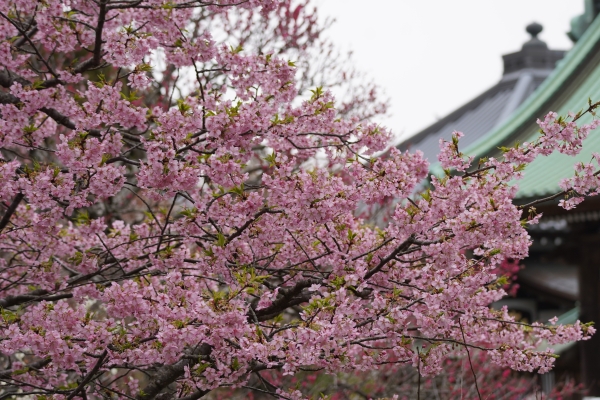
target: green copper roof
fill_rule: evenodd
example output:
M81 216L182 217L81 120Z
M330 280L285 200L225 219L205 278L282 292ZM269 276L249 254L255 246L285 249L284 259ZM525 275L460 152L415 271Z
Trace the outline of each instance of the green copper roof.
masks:
M567 35L575 42L581 38L587 29L592 23L597 13L596 6L594 3L594 0L584 0L584 6L585 6L583 14L573 18L571 21L571 30Z
M464 150L464 153L478 157L499 155L498 147L533 140L538 136L538 128L535 122L538 118L542 118L548 111L554 111L561 115L587 108L588 97L595 101L600 100L600 18L596 18L577 43L558 64L555 70L537 90L523 103L507 121ZM584 150L577 158L558 154L540 158L527 167L524 179L518 182L519 188L518 197L529 197L542 195L558 191L560 179L572 176L574 163L590 161L592 152L600 152L600 130L591 133L584 143ZM591 121L591 116L587 115L579 121L585 123Z

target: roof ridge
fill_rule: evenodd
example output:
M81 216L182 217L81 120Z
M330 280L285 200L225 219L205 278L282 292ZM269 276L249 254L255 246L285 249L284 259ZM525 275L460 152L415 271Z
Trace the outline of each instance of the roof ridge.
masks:
M558 62L556 68L544 81L515 111L510 118L484 136L480 138L465 149L463 153L479 157L488 155L501 144L506 142L515 131L521 126L531 122L532 118L537 118L539 111L547 101L560 91L563 86L568 83L572 76L585 58L589 55L600 40L600 18L596 18L581 38L562 60Z

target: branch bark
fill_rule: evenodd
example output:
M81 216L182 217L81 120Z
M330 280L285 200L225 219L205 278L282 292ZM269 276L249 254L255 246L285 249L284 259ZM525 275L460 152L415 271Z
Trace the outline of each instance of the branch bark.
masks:
M280 289L279 291L283 296L273 302L270 306L263 309L254 311L254 313L259 322L265 321L272 318L282 312L289 307L300 304L308 300L308 298L303 296L298 297L302 292L305 289L315 284L321 283L320 281L315 279L307 279L298 282L293 287L286 289ZM252 313L248 313L248 321L254 321L254 316Z
M388 262L392 260L400 253L408 249L410 245L414 243L414 238L411 236L401 244L391 253L386 258L382 259L378 265L372 269L367 272L364 277L365 281L371 277L381 270Z
M187 366L191 366L195 363L189 359L183 359L171 365L167 365L160 367L149 384L145 386L136 397L137 400L148 400L153 399L163 390L173 383L179 378L184 375L186 365ZM194 353L195 356L208 356L211 351L211 347L206 344L202 344L198 352Z
M21 192L17 193L17 194L8 208L0 221L0 233L7 226L10 220L10 219L16 210L16 209L21 201L23 200L24 196Z
M74 398L81 390L84 390L85 385L91 381L94 376L99 370L103 363L108 353L106 349L101 355L97 362L93 368L86 376L81 382L75 390L68 396L66 400L70 400Z
M62 299L72 298L74 294L70 293L66 293L53 295L46 295L48 292L44 290L36 290L29 294L25 294L13 296L8 296L0 300L0 307L3 308L20 305L24 303L35 301L54 301Z
M30 364L25 367L23 368L29 369L37 370L42 368L49 364L51 361L50 357L45 359L39 360L34 362ZM0 379L10 379L13 374L15 374L16 370L2 370L4 371L0 371Z

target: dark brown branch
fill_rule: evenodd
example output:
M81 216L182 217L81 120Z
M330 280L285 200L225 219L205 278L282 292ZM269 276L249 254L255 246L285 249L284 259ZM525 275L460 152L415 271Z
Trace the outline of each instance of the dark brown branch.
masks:
M102 365L104 361L107 354L107 350L104 350L100 357L92 369L85 377L74 391L68 396L66 400L70 400L74 398L82 389L84 389L85 385L91 381L94 376L98 371Z
M38 32L38 28L37 25L34 25L26 34L14 42L13 47L17 49L21 47L23 45ZM31 24L36 24L36 20L31 22L33 23Z
M72 130L76 130L76 125L67 117L60 113L56 110L51 108L44 107L39 109L46 114L51 118L61 125L62 125Z
M48 60L44 59L35 45L25 30L24 30L16 23L10 18L6 15L0 11L0 16L7 20L11 24L17 29L22 36L22 38L30 44L33 50L37 56L40 62L44 64L47 69L47 72L51 74L56 78L58 78L57 74L49 63Z
M15 96L9 93L4 92L0 92L0 104L17 104L19 101L19 99Z
M234 239L241 235L251 224L255 222L263 215L268 213L275 214L279 213L283 213L283 211L279 211L268 209L270 208L265 207L255 214L253 218L247 221L239 228L227 238L227 243L230 243Z
M68 293L59 294L53 295L46 295L47 292L44 290L36 290L29 294L25 294L12 296L8 296L0 300L0 307L6 308L23 304L28 302L51 301L55 301L63 299L72 298L74 294Z
M463 177L469 177L474 176L491 169L495 169L497 167L492 165L493 166L482 167L472 171L464 173Z
M290 288L282 288L278 291L283 296L273 302L270 306L260 310L255 310L254 313L259 322L265 321L275 316L292 306L300 304L308 300L305 296L298 297L302 292L305 289L315 284L319 284L321 281L314 279L306 279L296 283L296 285ZM248 321L254 321L254 315L248 314Z
M17 194L8 208L0 221L0 232L7 226L10 220L10 219L16 210L21 201L23 200L24 196L21 192L17 193Z
M105 0L101 0L99 3L100 7L97 24L95 30L95 38L93 56L77 65L73 69L72 73L75 74L81 73L101 66L102 57L103 55L102 51L103 37L102 39L104 24L106 20L106 15L108 10L107 6L108 2ZM44 88L49 88L65 83L58 78L54 78L44 81L40 86Z
M523 209L532 207L532 206L537 204L542 203L553 200L567 193L567 191L563 191L544 198L538 199L529 203L522 205L518 206L518 209Z
M114 157L106 161L106 164L109 164L119 161L125 162L124 163L136 166L140 166L140 164L138 161L132 160L122 156L116 156L118 157Z
M174 364L161 366L151 380L136 397L137 400L148 400L153 399L163 390L168 386L173 383L179 378L184 375L185 367L193 365L193 361L188 359L183 359ZM211 351L211 347L206 344L202 344L198 352L193 355L197 356L208 356Z
M377 246L374 248L359 255L352 258L352 261L355 261L376 251L383 247L395 239L393 238L391 238L386 240L378 246Z
M201 398L205 395L211 391L208 390L202 390L195 392L187 396L179 398L179 400L196 400Z
M100 0L100 8L98 16L98 20L96 28L96 32L94 48L94 52L91 64L86 68L90 68L99 66L102 56L102 45L103 41L102 37L103 33L103 29L107 12L107 0ZM77 71L75 72L84 72L83 71Z
M76 125L66 116L55 110L56 109L45 107L38 109L43 112L59 124L68 128L72 130L76 129ZM20 103L20 99L17 97L9 93L2 92L0 95L0 104L16 104ZM93 130L89 132L94 135L100 134L97 130Z
M401 244L389 255L385 258L381 260L377 266L370 270L365 274L364 279L367 280L382 269L388 262L394 259L397 255L406 250L410 247L410 245L414 243L414 238L415 237L411 236Z
M0 86L3 86L5 88L9 88L16 82L17 82L24 86L30 86L31 82L24 78L14 73L5 70L0 72Z
M45 359L39 360L32 363L19 370L19 371L23 371L24 369L31 370L37 370L42 368L49 364L51 361L50 357ZM2 370L4 371L0 371L0 379L10 379L13 374L15 374L16 370Z

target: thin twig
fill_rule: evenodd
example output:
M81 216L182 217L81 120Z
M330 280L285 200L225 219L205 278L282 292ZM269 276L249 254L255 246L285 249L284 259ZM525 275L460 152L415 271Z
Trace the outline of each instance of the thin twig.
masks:
M468 347L466 343L466 340L464 332L460 318L458 318L458 321L462 336L465 348L467 353L470 366L474 379L475 383L475 385L478 395L479 399L482 400L482 397L480 391L478 387L477 378L472 362L470 352Z
M72 393L68 396L66 400L70 400L74 398L85 386L90 381L91 381L94 376L98 371L102 365L107 354L107 350L104 351L92 369L86 376Z
M420 400L421 378L420 367L421 360L420 355L420 351L417 345L418 360L417 369L418 382L417 393L417 400Z

